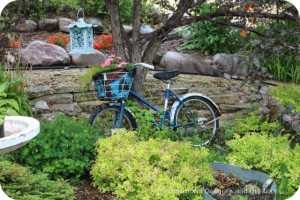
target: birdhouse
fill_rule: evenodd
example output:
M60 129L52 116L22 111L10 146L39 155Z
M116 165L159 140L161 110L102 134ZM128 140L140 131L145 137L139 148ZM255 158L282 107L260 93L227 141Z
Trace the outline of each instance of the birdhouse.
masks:
M69 53L72 54L90 54L95 52L94 48L93 47L93 27L95 27L98 25L89 24L85 23L84 18L84 13L82 9L79 9L77 15L77 22L69 25L65 27L71 28L70 29L70 49ZM80 10L83 14L83 18L78 18Z

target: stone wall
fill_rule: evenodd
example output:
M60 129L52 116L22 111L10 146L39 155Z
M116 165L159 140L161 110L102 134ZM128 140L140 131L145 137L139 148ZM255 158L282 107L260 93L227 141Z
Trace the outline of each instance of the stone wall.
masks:
M26 79L26 85L28 94L30 99L35 106L33 107L40 113L62 112L68 115L74 116L78 116L84 113L90 113L92 109L104 102L98 100L92 85L85 91L83 91L80 80L80 76L86 72L86 68L69 68L65 69L34 70L24 71L24 75ZM190 92L198 92L206 95L212 98L226 114L234 112L238 110L249 108L249 104L242 103L238 101L238 93L228 92L227 89L229 82L221 78L197 75L191 75L181 74L173 80L171 87L179 94ZM158 104L162 107L163 101L163 91L165 84L162 82L153 78L153 72L150 72L147 77L145 85L146 97L150 102Z

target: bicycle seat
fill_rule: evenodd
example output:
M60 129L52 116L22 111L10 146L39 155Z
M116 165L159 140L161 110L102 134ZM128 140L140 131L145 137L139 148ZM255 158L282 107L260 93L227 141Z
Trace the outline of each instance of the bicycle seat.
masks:
M156 73L152 76L155 78L161 80L170 80L170 79L175 77L179 75L180 74L180 70L176 69L176 70L161 72Z

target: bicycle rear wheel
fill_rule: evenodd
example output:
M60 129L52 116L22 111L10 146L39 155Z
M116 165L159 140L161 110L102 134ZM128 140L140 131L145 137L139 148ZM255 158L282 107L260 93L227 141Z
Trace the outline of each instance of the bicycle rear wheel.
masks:
M92 113L89 119L89 123L93 126L95 126L100 129L99 130L99 134L102 136L107 137L111 136L111 130L115 128L124 128L130 130L132 130L136 128L136 124L134 119L132 115L127 111L125 109L121 127L117 127L119 126L120 112L121 108L119 106L113 105L102 105L98 107L92 112Z
M175 116L174 120L175 126L175 130L180 132L179 133L183 136L185 140L192 141L196 147L207 145L212 143L215 138L217 134L217 130L219 127L219 122L218 118L220 115L216 107L208 100L202 97L196 96L192 96L183 100L183 103L179 104L175 112Z

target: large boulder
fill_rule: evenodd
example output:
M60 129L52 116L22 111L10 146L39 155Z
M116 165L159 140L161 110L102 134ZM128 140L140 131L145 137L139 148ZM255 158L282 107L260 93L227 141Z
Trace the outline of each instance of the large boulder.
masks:
M59 24L59 31L69 33L70 31L70 29L65 26L68 26L70 24L76 23L77 22L73 20L68 18L59 18L58 22Z
M52 32L53 31L57 31L58 29L58 20L56 19L43 19L38 21L39 26L39 30L44 31Z
M90 18L86 18L84 19L87 24L92 24L96 26L93 28L93 29L95 33L99 33L98 34L103 32L104 30L103 24L101 20L101 19L89 17Z
M37 30L38 26L39 25L35 22L31 20L25 20L16 25L15 30L15 31L20 32L33 32Z
M23 65L36 66L42 66L61 65L66 65L70 64L70 57L66 50L61 47L43 42L38 40L34 40L36 41L31 42L26 48L21 50L20 53L20 61Z
M161 59L159 65L159 67L164 69L165 70L169 70L178 69L183 73L195 74L208 75L214 75L214 69L209 63L206 59L199 55L187 54L180 53L176 52L171 52L169 51L164 54Z
M216 66L217 66L217 70L219 74L226 73L233 75L241 76L246 74L247 72L247 70L242 64L244 60L242 56L238 54L229 54L219 53L214 56L213 57L213 61Z
M104 54L100 52L95 50L95 52L91 54L72 54L71 56L72 62L74 65L83 66L99 64L103 63L106 59L107 58Z
M142 35L146 35L154 31L156 31L149 25L142 25L140 28L140 32Z

